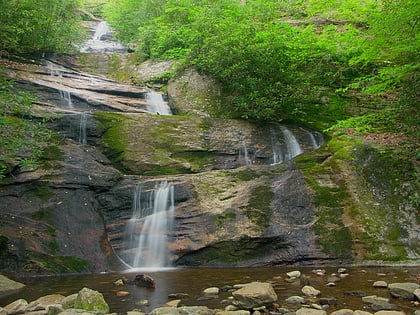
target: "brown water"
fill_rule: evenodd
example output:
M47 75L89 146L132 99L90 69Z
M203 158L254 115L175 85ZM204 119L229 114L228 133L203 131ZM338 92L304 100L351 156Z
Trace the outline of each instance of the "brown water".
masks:
M300 270L307 277L309 284L321 291L321 297L335 297L338 304L330 308L328 312L338 309L345 308L364 310L369 311L368 306L363 304L360 296L348 295L349 291L360 291L368 295L375 295L390 298L388 290L384 289L373 288L373 281L383 280L389 283L400 282L416 282L416 277L420 272L420 266L417 267L347 268L348 277L341 280L333 287L326 286L328 276L337 272L337 268L322 268L327 271L325 276L319 276L313 273L314 267L276 267L254 268L216 269L199 268L173 269L146 272L156 280L156 289L149 289L126 284L123 288L114 285L115 281L122 278L132 279L136 273L88 275L43 277L16 279L28 284L25 289L17 293L0 298L0 306L4 306L19 298L23 298L30 302L41 296L55 293L65 295L76 293L85 286L102 292L111 309L111 312L122 313L135 309L148 312L157 307L162 306L168 301L168 295L172 293L187 293L190 297L182 299L182 305L203 305L213 308L224 308L220 302L230 296L230 292L221 292L218 298L210 299L203 298L202 291L209 287L221 287L253 281L271 281L278 295L278 304L293 311L298 307L286 303L285 298L294 295L302 296L301 289L304 284L299 281L288 283L286 273L293 270ZM397 305L408 314L413 314L416 307L413 302L396 300L391 298L390 302ZM117 296L117 291L128 291L130 295L123 297ZM141 306L137 303L144 300L149 300L149 306ZM278 276L282 279L274 278Z

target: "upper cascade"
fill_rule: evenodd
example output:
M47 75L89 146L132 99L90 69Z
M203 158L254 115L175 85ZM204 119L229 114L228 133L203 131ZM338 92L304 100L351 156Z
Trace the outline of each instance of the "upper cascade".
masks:
M111 28L105 20L100 22L86 22L86 26L90 29L92 33L92 37L85 42L80 48L80 52L85 53L103 53L107 54L126 53L127 51L125 47L119 42L113 38L113 33Z

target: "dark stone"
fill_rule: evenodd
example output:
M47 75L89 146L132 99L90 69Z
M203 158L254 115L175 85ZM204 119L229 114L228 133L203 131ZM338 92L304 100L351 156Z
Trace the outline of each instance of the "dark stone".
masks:
M135 276L135 277L130 283L134 284L138 286L150 288L155 288L156 284L155 280L150 276L145 274L139 274Z
M334 297L324 297L319 299L319 303L322 305L335 305L337 303L337 299Z
M366 293L361 291L347 291L343 293L346 295L353 296L357 296L361 297L366 296Z

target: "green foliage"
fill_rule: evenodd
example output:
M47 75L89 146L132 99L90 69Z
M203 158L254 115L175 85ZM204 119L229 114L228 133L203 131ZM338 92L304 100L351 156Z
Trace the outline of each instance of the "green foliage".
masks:
M71 50L81 39L82 29L77 9L79 5L78 1L74 0L62 0L58 1L42 0L35 1L27 0L0 0L0 51L4 50L10 52L26 53L43 52L61 52Z
M221 82L228 98L223 107L213 108L213 115L258 120L287 120L309 123L322 120L325 126L334 121L349 117L347 109L351 104L351 96L347 100L342 97L352 89L360 89L368 93L378 93L400 91L405 106L413 107L413 98L418 102L419 81L418 76L418 28L419 4L413 0L405 1L344 0L340 1L297 1L249 0L243 6L240 1L223 0L219 1L199 0L139 1L129 0L119 1L113 0L107 7L107 16L125 42L136 42L139 59L178 59L186 65L196 65L199 70L211 75ZM325 96L332 101L326 104L321 101Z
M32 103L34 99L30 94L14 88L13 82L0 76L0 174L0 179L3 178L17 165L23 170L32 170L38 167L39 161L43 153L44 148L48 142L52 141L54 135L52 131L46 128L43 123L24 119L30 116Z
M347 129L353 129L358 132L365 133L369 132L388 131L392 131L392 129L395 125L397 117L395 111L387 110L383 111L349 118L345 120L338 121L337 123L323 131L325 132L334 131L334 135L344 134Z

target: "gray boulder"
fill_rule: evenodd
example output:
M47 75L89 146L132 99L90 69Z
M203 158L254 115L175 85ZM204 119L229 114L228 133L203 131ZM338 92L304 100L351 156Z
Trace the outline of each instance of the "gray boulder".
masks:
M393 283L388 286L390 293L393 297L408 300L414 300L414 292L415 290L420 288L420 285L419 285L415 283Z
M18 290L26 286L23 284L10 279L2 275L0 275L0 295L1 295L10 291Z
M241 308L246 309L250 309L270 304L277 301L278 298L271 284L267 283L259 282L253 282L246 285L242 288L232 293L235 299L234 304Z
M21 314L25 312L28 305L28 303L26 300L22 299L19 299L5 306L4 309L7 313L8 315Z

